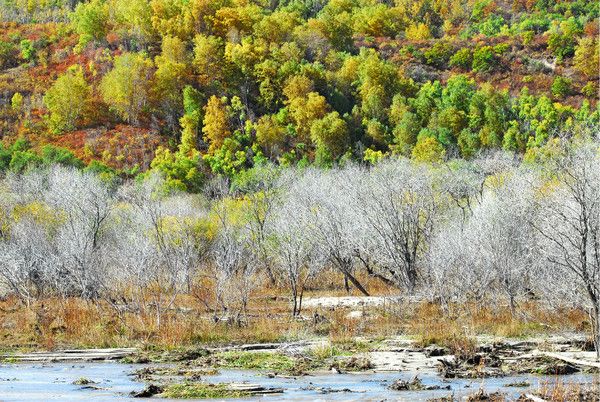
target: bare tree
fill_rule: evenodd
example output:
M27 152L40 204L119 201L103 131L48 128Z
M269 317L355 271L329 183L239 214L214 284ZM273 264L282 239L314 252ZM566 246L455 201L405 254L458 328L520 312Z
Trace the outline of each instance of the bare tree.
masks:
M421 263L433 232L438 206L431 178L425 167L414 165L406 160L389 160L381 163L373 168L357 196L361 203L364 217L369 235L364 237L373 242L374 258L377 265L390 280L405 287L409 293L414 293L420 275Z
M600 161L597 143L585 143L565 146L565 154L552 160L549 165L550 184L554 183L551 193L539 198L537 203L538 213L534 226L539 234L544 255L552 268L563 274L556 285L565 289L558 290L564 295L566 289L571 297L585 304L589 309L597 355L600 360Z
M49 242L48 234L43 226L36 223L30 218L24 218L12 225L5 241L0 242L0 279L4 286L29 305L32 300L47 296L52 289L49 289L52 279L51 267L53 263L52 247Z
M311 170L306 171L291 190L296 198L295 204L304 209L300 213L310 218L310 225L313 234L327 259L344 275L345 287L349 292L349 282L365 296L370 295L354 274L355 260L356 238L352 236L355 223L355 210L351 208L350 200L353 196L347 186L347 180L353 173L360 174L358 167L349 167L343 170L336 169L326 172Z
M161 177L157 175L152 175L137 186L130 188L125 188L121 196L134 207L134 214L133 223L137 224L144 234L149 237L158 254L153 279L160 282L153 293L153 305L155 309L157 326L160 327L163 313L174 305L178 295L183 291L198 262L199 255L195 239L184 219L179 216L172 217L168 212L174 205L169 205L170 199L164 192L164 186ZM146 240L141 238L139 244L145 247Z
M239 183L235 183L235 188L236 192L241 194L245 202L246 224L251 244L250 249L254 254L260 269L265 271L269 278L271 284L275 284L276 280L273 270L272 254L269 250L270 243L267 235L272 231L275 209L280 200L282 190L277 184L278 170L272 165L254 167L251 172L251 177L245 180L239 180Z
M211 254L215 269L216 302L220 305L224 316L233 310L235 322L239 325L247 318L249 297L256 284L255 274L258 266L254 258L256 255L250 251L250 235L246 227L235 221L231 214L231 205L225 200L221 200L215 206L213 211L217 217L218 224L216 236L212 244Z
M270 239L270 253L289 288L292 296L292 316L300 315L305 287L317 274L324 264L323 257L311 224L312 218L302 206L298 204L298 198L293 196L283 200L276 212Z
M58 167L54 167L48 173L46 190L43 194L43 199L46 204L61 217L61 223L56 229L52 237L57 264L56 276L62 282L60 286L64 295L76 295L86 298L95 298L99 296L100 283L103 279L102 267L100 261L100 250L103 246L102 237L106 222L114 204L110 189L93 174L83 173L73 169Z

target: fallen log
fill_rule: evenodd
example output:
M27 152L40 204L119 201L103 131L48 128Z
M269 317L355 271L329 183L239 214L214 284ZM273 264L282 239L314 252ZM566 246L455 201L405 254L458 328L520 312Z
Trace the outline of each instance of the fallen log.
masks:
M70 350L48 351L24 353L6 354L0 355L0 359L5 361L28 362L75 362L98 361L118 360L131 355L138 350L135 348L121 348L117 349L90 349Z
M262 395L283 393L283 388L267 387L258 384L238 383L232 383L227 385L227 389L233 391L238 391L252 394L253 395Z
M600 362L597 362L572 358L567 356L563 356L562 354L550 352L541 352L542 355L560 360L565 361L565 362L579 366L591 367L600 369Z

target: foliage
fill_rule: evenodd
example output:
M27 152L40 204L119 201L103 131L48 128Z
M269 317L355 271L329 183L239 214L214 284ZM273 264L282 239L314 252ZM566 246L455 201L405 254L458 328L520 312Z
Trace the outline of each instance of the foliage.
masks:
M555 3L518 1L508 6L487 0L458 3L346 0L251 2L240 0L86 0L81 2L17 0L1 4L0 63L0 88L7 101L0 104L0 135L8 148L19 136L27 136L36 155L48 141L66 147L89 163L101 161L125 176L159 170L176 188L197 190L213 176L224 174L231 178L265 161L286 166L332 166L353 161L363 163L390 154L412 156L415 147L440 151L430 138L434 138L448 157L475 158L482 150L507 149L533 155L560 131L598 124L597 95L598 55L597 5L585 0Z
M600 50L597 38L584 37L580 39L575 50L573 62L574 63L574 67L582 73L591 78L599 76L600 56Z
M412 151L412 158L417 161L422 162L429 162L433 163L437 162L441 162L444 158L445 151L442 145L436 138L431 136L423 137L418 140L415 146Z
M473 54L472 69L476 72L489 72L493 70L497 61L493 48L490 46L483 46L476 49Z
M89 112L91 91L89 86L86 81L81 68L73 67L66 73L58 77L51 87L46 93L44 97L44 102L47 108L50 113L48 121L49 125L53 132L57 133L74 130L77 126L78 122Z
M133 124L138 124L141 113L147 105L151 86L152 71L153 63L144 54L138 53L125 53L115 58L113 69L104 76L100 85L100 91L105 102L124 120Z
M568 95L571 91L572 85L572 81L567 78L561 76L557 76L554 80L551 87L552 94L559 99L563 98Z
M82 2L78 3L71 16L71 20L74 29L79 35L79 47L82 48L92 41L99 41L104 39L108 31L109 5L103 0L93 0L89 2Z

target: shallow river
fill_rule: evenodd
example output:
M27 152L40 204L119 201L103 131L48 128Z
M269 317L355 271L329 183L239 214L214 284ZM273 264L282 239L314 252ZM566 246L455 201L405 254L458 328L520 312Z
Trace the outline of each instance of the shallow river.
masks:
M454 394L457 398L476 391L482 387L489 392L498 390L512 397L518 397L526 388L505 387L506 384L527 381L534 387L543 382L553 382L557 377L529 376L509 377L473 380L451 380L446 382L433 374L423 374L419 375L424 384L450 385L451 390L424 391L417 392L388 390L386 386L397 379L412 379L415 373L381 373L312 375L293 379L265 377L258 372L237 370L222 370L219 375L205 377L206 382L247 382L268 386L282 388L286 391L282 394L262 397L261 400L285 400L304 401L308 400L371 401L389 400L398 401L424 401L430 398ZM29 401L74 400L98 401L135 400L129 397L129 392L144 389L144 384L136 381L128 374L142 365L127 365L116 363L88 363L84 364L0 364L0 401ZM564 382L592 382L594 376L588 375L560 376ZM83 377L96 382L93 386L100 389L87 388L73 383ZM324 388L339 391L346 389L350 391L328 393L324 394L316 388Z

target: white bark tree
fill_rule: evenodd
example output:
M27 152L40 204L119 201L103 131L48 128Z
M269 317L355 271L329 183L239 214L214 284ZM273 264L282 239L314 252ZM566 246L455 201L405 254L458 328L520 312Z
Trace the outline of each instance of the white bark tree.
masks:
M537 203L538 213L534 226L539 234L543 253L552 269L561 273L560 277L555 274L549 277L559 281L553 285L560 287L552 292L569 296L589 309L598 359L600 360L600 160L597 143L566 145L564 155L553 160L548 171L550 182L550 194L544 194Z

